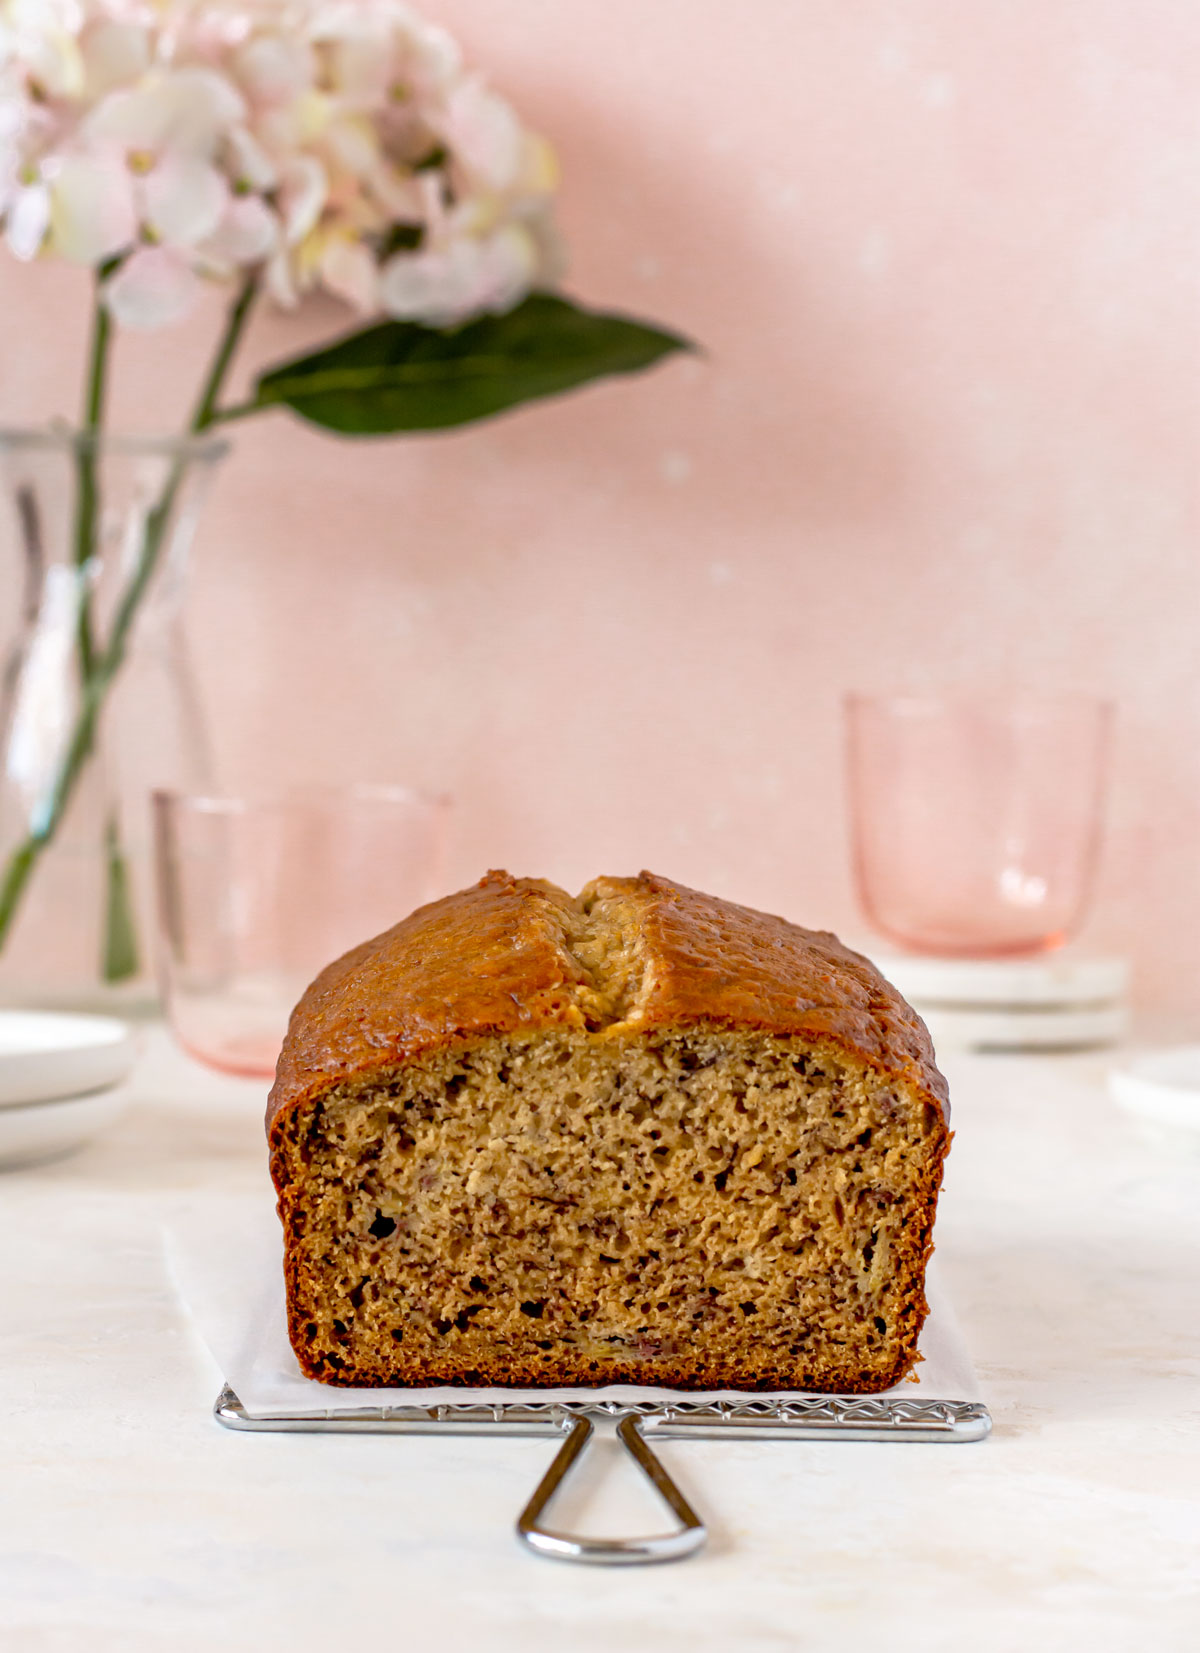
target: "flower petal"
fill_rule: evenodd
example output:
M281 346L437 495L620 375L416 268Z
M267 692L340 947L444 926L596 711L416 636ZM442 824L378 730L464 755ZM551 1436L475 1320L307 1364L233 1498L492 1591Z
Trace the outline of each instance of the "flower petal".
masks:
M379 273L374 254L361 242L342 235L331 238L320 260L320 277L325 288L364 314L372 314L379 309Z
M324 166L313 156L298 155L284 168L279 195L287 242L293 246L308 235L319 219L328 192L328 183Z
M24 58L33 79L42 93L52 98L68 98L76 96L82 91L84 82L83 60L73 31L52 19L44 16L31 20L26 26L19 55Z
M396 319L420 321L435 326L451 324L470 314L475 306L475 298L483 280L480 242L465 237L441 247L396 255L383 266L380 279L380 294L384 309Z
M276 216L262 199L256 196L244 196L230 200L217 227L198 249L206 261L221 265L246 267L259 264L273 252L280 238L280 227Z
M131 89L113 92L102 98L82 124L84 135L132 150L158 154L170 147L206 157L212 154L222 134L243 119L245 104L231 83L216 71L196 68L157 71Z
M177 249L166 247L141 247L134 252L104 285L105 304L117 322L132 329L151 330L174 324L188 313L197 299L201 283L183 253Z
M29 261L36 257L42 246L50 223L50 196L45 184L38 183L16 191L5 212L5 233L10 252L20 260Z
M131 177L124 166L108 157L80 155L63 159L51 184L51 231L53 248L63 257L82 264L96 265L119 252L136 238L137 221Z
M336 32L338 37L326 39L323 59L332 85L342 105L349 108L368 109L386 101L395 72L386 28L372 25L364 18L353 19L350 26Z
M422 214L430 241L438 241L448 238L450 227L444 199L443 182L439 175L431 171L424 171L417 175L415 181L421 202Z
M268 261L265 274L266 288L274 302L281 308L287 310L295 309L299 301L299 295L291 266L291 261L286 249L280 249Z
M363 175L363 183L370 196L393 222L420 223L427 217L427 198L419 180L430 175L422 174L415 178L408 170L394 166L387 160L381 159Z
M311 48L306 41L289 35L263 33L251 37L235 53L234 66L239 83L254 102L277 103L289 101L313 86L316 66Z
M161 242L185 246L193 245L214 232L224 213L229 199L228 186L220 173L205 161L178 151L168 151L139 182L139 193L145 222Z
M269 154L252 131L244 126L236 126L227 133L226 144L228 153L227 166L233 183L261 192L274 188L278 182L278 169Z
M147 30L138 24L110 19L102 19L86 27L81 39L86 95L94 99L137 80L147 70L150 60L150 42Z
M504 313L513 308L528 292L538 268L538 255L532 239L522 226L509 223L485 241L481 250L480 282L475 298L475 307L491 313Z
M5 154L11 153L11 147L24 129L28 111L21 84L16 78L6 74L0 85L0 141L5 147Z
M422 19L413 18L410 27L411 51L420 67L422 84L429 89L446 85L462 71L462 55L458 42L445 28Z
M418 320L434 326L450 325L481 313L502 313L513 307L528 291L536 271L537 253L531 238L520 226L508 225L485 239L463 236L440 247L394 257L384 266L379 287L384 310L398 319Z
M446 287L447 259L445 252L438 250L395 255L383 265L380 275L380 294L383 307L390 316L401 320L429 321L436 310L440 295Z
M170 144L209 155L224 132L245 118L245 102L230 80L214 70L187 68L170 72L170 113L165 137Z
M454 89L447 101L444 113L431 121L459 165L475 182L485 188L501 192L508 191L516 181L523 159L524 138L521 127L511 107L478 79L465 81Z
M333 162L356 177L362 178L378 165L380 156L379 136L376 127L367 117L359 115L343 115L330 122L325 138L325 142Z
M444 92L461 72L462 62L461 51L454 37L441 27L409 14L400 25L402 74L404 82L422 99L437 96Z

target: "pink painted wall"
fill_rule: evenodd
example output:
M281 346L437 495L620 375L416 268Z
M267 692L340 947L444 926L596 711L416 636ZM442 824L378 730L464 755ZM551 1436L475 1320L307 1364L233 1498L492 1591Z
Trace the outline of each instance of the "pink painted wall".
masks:
M794 917L861 933L847 873L837 705L844 689L999 682L1105 691L1120 700L1121 729L1105 865L1088 941L1134 955L1143 1005L1156 1023L1200 1021L1200 510L1200 8L1182 0L509 0L441 0L433 9L560 149L576 293L674 323L704 342L707 355L457 435L351 448L277 418L242 428L199 544L193 627L225 781L400 778L453 791L460 803L452 871L460 883L496 863L577 884L597 872L651 867ZM75 407L83 291L70 272L0 265L0 419L28 421ZM177 336L127 345L122 410L126 427L158 426L186 400L215 317ZM302 319L262 316L246 353L249 367L343 324L332 307Z

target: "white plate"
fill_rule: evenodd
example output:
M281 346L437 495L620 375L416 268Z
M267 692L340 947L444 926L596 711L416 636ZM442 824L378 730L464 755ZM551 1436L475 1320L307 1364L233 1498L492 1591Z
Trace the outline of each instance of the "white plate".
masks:
M1132 1060L1123 1068L1112 1071L1109 1076L1110 1093L1121 1107L1140 1118L1155 1134L1179 1146L1190 1146L1200 1153L1200 1045L1174 1047L1150 1052Z
M133 1034L124 1023L109 1017L19 1010L0 1010L0 1110L103 1090L123 1080L134 1062L136 1050Z
M122 1090L111 1089L85 1096L0 1109L0 1169L13 1169L57 1158L81 1146L112 1124L126 1108L129 1096Z

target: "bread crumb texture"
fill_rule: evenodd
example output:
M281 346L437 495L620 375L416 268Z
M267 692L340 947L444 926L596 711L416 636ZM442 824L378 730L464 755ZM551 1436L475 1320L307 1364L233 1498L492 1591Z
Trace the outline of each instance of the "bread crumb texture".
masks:
M290 1338L306 1375L343 1386L650 1383L679 1387L876 1393L910 1371L926 1306L922 1284L948 1135L944 1087L921 1023L871 966L831 938L652 877L596 880L576 900L548 883L491 873L479 886L426 908L324 972L295 1010L267 1120L284 1231Z

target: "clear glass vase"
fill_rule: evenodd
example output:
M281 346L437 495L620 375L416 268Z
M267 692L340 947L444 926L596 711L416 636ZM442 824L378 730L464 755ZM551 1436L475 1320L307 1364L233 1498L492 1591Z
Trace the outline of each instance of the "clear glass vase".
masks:
M0 1002L136 1011L153 1005L149 795L155 788L204 789L211 785L211 757L181 625L189 547L205 490L226 447L221 441L101 437L66 430L0 432L0 614L7 636L0 693Z

